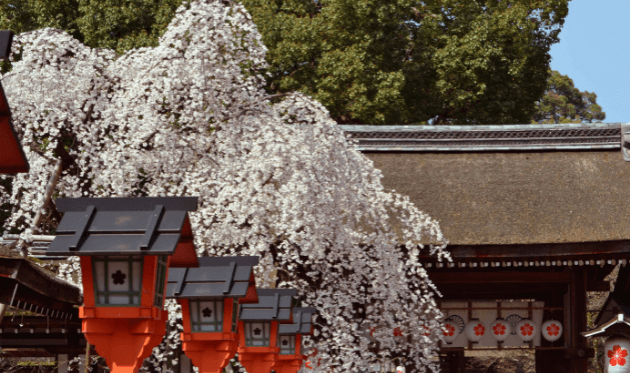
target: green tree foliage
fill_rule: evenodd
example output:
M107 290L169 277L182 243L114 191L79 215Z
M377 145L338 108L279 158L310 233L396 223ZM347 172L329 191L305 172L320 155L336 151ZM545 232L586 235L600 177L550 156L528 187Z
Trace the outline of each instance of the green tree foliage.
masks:
M274 93L298 90L311 96L325 105L339 123L391 124L432 122L441 124L456 123L528 123L535 110L535 103L545 92L550 57L548 52L551 45L559 40L558 35L568 11L568 0L537 1L523 0L447 0L433 1L403 0L242 0L257 25L269 50L267 59L272 66L268 89Z
M183 0L5 0L0 2L0 29L10 29L19 34L23 32L49 27L64 30L83 43L93 48L100 47L113 49L120 53L130 49L149 46L157 46L158 39L163 33L174 16L176 10L181 4Z
M544 95L541 100L536 103L536 112L533 118L533 123L580 123L585 122L589 123L602 121L606 118L606 114L602 110L601 106L596 103L597 95L588 91L582 92L574 86L574 81L565 75L561 75L558 71L551 71L547 84L547 88Z
M308 94L325 105L339 123L404 124L433 122L437 124L462 123L527 123L536 111L535 104L545 92L549 65L549 47L555 43L568 11L568 0L242 0L264 38L271 75L267 88L270 93L279 94L295 90ZM17 33L46 27L63 28L88 46L114 48L120 53L133 48L155 45L182 0L6 0L0 3L0 28L10 28Z

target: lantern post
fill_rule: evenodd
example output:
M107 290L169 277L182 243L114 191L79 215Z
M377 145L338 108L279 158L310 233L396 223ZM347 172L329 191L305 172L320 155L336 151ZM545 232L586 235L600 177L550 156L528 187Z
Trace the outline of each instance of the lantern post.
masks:
M240 362L249 373L269 373L276 360L281 348L277 347L278 323L292 323L292 298L298 292L294 289L257 289L259 301L257 304L243 304L240 308L238 324L239 342L238 353Z
M311 317L317 310L311 307L293 308L293 324L281 324L278 328L278 346L280 350L276 360L272 368L276 373L296 373L301 367L306 356L302 354L301 347L301 336L307 334L312 334L312 328Z
M239 304L250 303L258 303L253 267L258 264L259 257L201 257L198 268L173 268L169 273L166 297L176 299L182 308L184 332L180 334L182 349L201 373L220 373L235 355L238 345L237 320Z
M80 256L81 276L84 294L84 305L79 308L79 315L82 319L82 330L88 342L94 346L107 363L113 373L137 373L143 361L163 339L168 313L163 309L165 288L169 267L196 267L198 263L192 240L192 231L187 211L196 211L197 197L150 197L146 198L60 198L56 200L57 209L64 214L56 232L56 236L47 250L46 255L57 256Z

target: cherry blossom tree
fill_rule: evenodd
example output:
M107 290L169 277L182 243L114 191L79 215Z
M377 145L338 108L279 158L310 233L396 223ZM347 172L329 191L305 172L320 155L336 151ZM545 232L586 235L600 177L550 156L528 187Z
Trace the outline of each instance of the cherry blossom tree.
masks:
M418 259L421 250L428 250L440 260L451 260L438 224L401 195L383 188L380 171L348 140L321 104L299 93L287 94L282 102L274 104L264 90L265 46L248 12L240 5L229 1L194 1L180 8L157 47L132 50L119 57L112 50L88 48L63 31L48 28L18 35L13 43L12 70L1 78L32 171L12 177L12 194L3 189L0 202L17 205L4 227L21 231L20 244L28 245L34 234L51 232L60 219L53 200L57 197L174 196L199 196L199 210L190 214L199 255L258 255L262 260L256 271L257 280L274 278L277 288L296 287L304 305L318 308L314 335L304 341L308 351L318 351L313 371L366 371L374 358L400 358L409 371L438 370L431 358L436 353L442 322L433 297L438 293ZM181 309L169 301L171 331L150 359L158 371L167 357L165 352L180 344L176 324L181 322ZM38 227L31 224L43 201L43 189L58 163L63 168L52 199ZM70 258L60 276L75 283L79 269L77 257Z

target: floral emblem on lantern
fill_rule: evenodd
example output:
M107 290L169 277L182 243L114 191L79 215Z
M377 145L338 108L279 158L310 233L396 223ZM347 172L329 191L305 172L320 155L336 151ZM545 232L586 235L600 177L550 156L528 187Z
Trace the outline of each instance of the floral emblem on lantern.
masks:
M612 349L613 350L608 350L607 354L610 359L610 362L609 362L611 366L617 366L615 365L624 366L626 363L626 359L624 358L628 356L628 353L626 349L622 349L619 345L614 345Z
M559 334L560 328L559 326L555 324L550 324L546 329L549 335L552 336L556 336Z
M478 342L485 336L486 332L486 328L485 324L477 319L472 318L466 325L465 330L468 340L474 343Z
M497 323L497 324L493 326L493 331L495 335L504 335L506 330L506 326L505 325L501 323Z
M522 335L525 336L531 336L534 330L534 327L528 323L523 324L520 329Z
M485 327L481 324L479 324L474 327L474 329L475 335L479 336L483 336L485 332Z
M444 328L444 336L453 336L455 331L455 327L453 325L447 324L446 324Z
M490 327L491 331L491 335L495 340L499 342L503 342L509 337L510 331L509 325L504 319L498 318L491 323Z
M527 342L531 341L538 335L540 331L539 327L533 321L529 319L524 319L518 322L516 326L516 330L518 334L522 341Z
M554 320L549 320L544 322L541 329L543 337L547 340L553 342L557 340L561 337L563 332L563 328L562 324L558 321Z

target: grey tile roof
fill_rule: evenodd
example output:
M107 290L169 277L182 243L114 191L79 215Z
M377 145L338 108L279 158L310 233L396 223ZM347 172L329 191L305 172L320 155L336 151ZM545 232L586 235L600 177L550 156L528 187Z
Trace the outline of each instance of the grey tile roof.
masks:
M312 315L316 312L316 308L310 307L297 307L293 309L293 324L279 324L278 334L311 334L312 319Z
M239 320L246 321L289 321L293 318L291 316L292 308L292 297L298 293L295 289L257 289L259 302L255 304L241 304L240 311Z
M371 152L412 151L506 151L529 150L564 150L587 149L621 149L621 123L577 123L579 124L511 125L461 125L435 126L423 125L389 126L361 125L339 125L349 138L358 141L358 150Z
M46 255L70 256L75 255L129 255L133 254L172 255L181 239L193 240L187 211L196 210L197 197L139 197L137 198L60 198L56 200L57 207L64 215L56 231L57 235L46 251Z
M213 298L218 297L241 298L245 297L250 286L255 286L253 279L253 266L258 264L259 257L222 257L218 258L204 257L199 259L199 268L173 268L169 270L166 293L166 298Z

